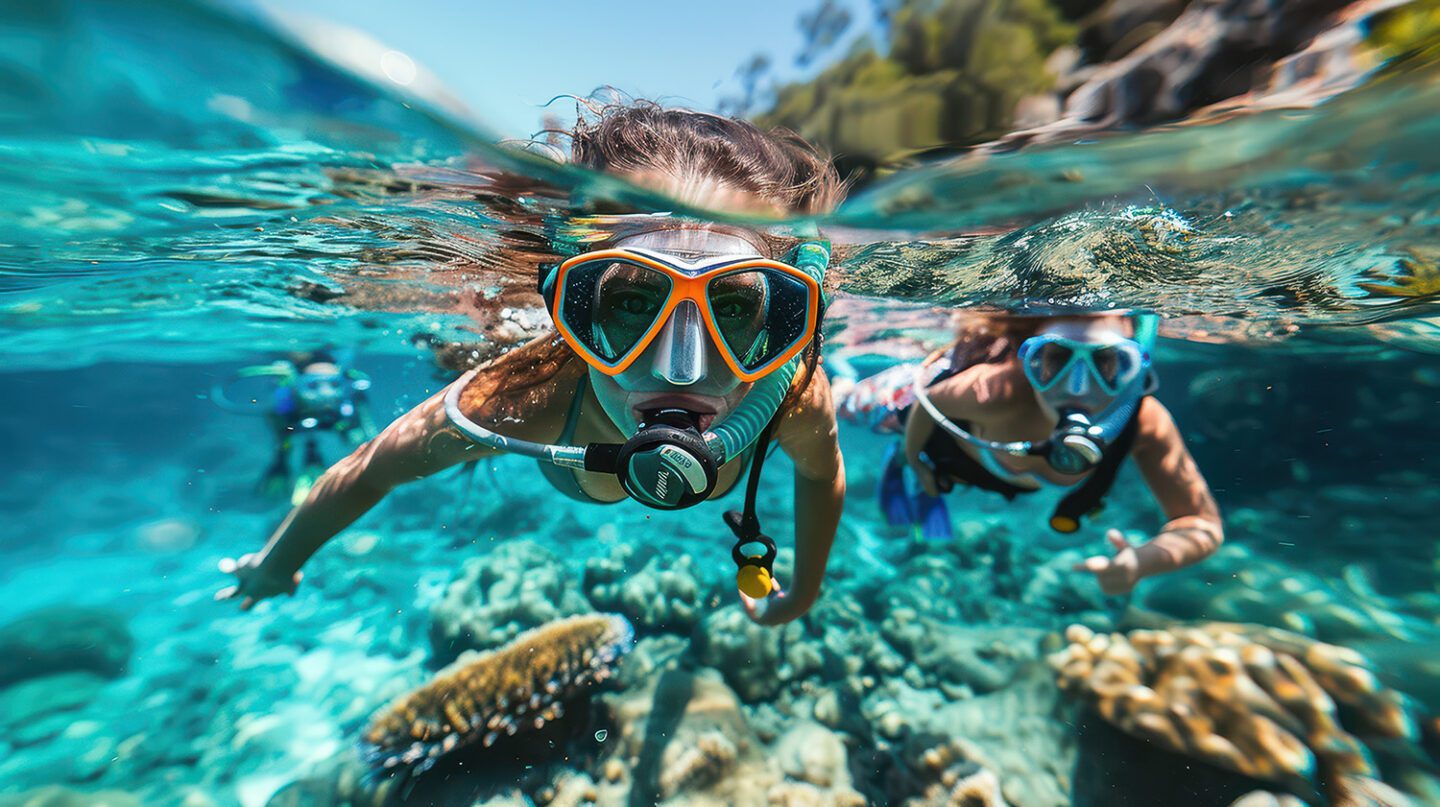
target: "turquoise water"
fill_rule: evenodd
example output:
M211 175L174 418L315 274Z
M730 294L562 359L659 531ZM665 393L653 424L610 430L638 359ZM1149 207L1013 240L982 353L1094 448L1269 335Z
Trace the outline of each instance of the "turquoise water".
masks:
M873 370L944 345L956 306L1067 302L1103 309L1137 306L1162 312L1161 391L1225 512L1228 544L1209 561L1112 599L1070 567L1104 546L1102 525L1149 536L1160 516L1134 468L1124 470L1099 525L1063 539L1044 528L1047 511L973 494L951 500L956 540L929 546L885 525L872 499L885 440L842 424L850 492L821 602L806 619L779 630L750 625L736 606L722 510L740 506L740 493L682 514L578 505L551 490L530 461L501 457L403 487L310 560L300 591L245 613L213 601L219 560L257 549L285 512L252 489L274 451L263 419L216 406L213 385L285 351L342 347L374 383L366 394L382 426L449 383L458 367L497 354L549 328L532 283L492 257L514 202L563 213L575 189L653 210L672 203L493 142L433 85L358 71L241 11L159 2L5 4L0 39L0 445L0 787L0 804L772 804L944 803L960 785L999 787L1009 804L1221 804L1253 790L1291 791L1315 804L1343 803L1335 739L1312 712L1205 679L1240 704L1235 736L1266 737L1259 715L1325 752L1309 776L1244 776L1136 739L1058 688L1049 663L1072 623L1097 631L1175 630L1216 621L1283 629L1327 644L1293 653L1321 677L1358 653L1378 678L1342 679L1335 718L1361 747L1353 773L1404 792L1416 803L1440 803L1440 656L1435 454L1440 448L1435 226L1440 203L1436 66L1414 60L1380 67L1362 84L1319 105L908 168L860 191L825 224L841 247L841 294L828 321L827 360ZM485 650L559 617L595 611L626 615L639 639L602 693L587 693L565 716L499 747L462 754L411 780L369 779L357 749L370 717L470 646ZM758 506L768 526L794 523L787 460L775 458ZM318 447L331 462L348 449L328 434ZM1274 737L1242 751L1254 759L1283 747ZM1247 648L1285 644L1247 627Z

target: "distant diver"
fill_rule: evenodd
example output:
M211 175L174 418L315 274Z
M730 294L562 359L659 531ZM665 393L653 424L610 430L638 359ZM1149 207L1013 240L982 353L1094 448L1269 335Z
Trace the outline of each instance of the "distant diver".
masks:
M259 494L268 498L286 496L293 506L303 502L326 466L318 444L318 435L327 432L335 434L354 448L377 433L365 396L371 382L365 374L347 366L330 352L321 350L294 354L269 364L243 368L213 389L211 398L226 411L265 415L275 440L275 455L257 485ZM233 400L233 391L248 379L268 380L273 384L258 392L253 402L246 404ZM304 440L301 472L292 478L290 460L296 438Z
M1151 361L1157 319L1150 315L1090 315L1036 316L978 314L969 316L956 342L922 362L900 365L849 386L838 407L840 417L904 437L887 451L878 492L883 512L892 525L912 527L923 539L946 540L951 534L949 515L941 496L959 484L1001 494L1007 499L1049 491L1055 502L1048 524L1060 534L1077 532L1084 518L1098 514L1124 460L1132 456L1168 519L1158 535L1144 544L1132 545L1117 528L1106 533L1114 554L1092 556L1074 568L1094 574L1107 594L1126 593L1145 577L1178 569L1208 557L1224 542L1219 509L1168 410L1152 396L1157 384Z

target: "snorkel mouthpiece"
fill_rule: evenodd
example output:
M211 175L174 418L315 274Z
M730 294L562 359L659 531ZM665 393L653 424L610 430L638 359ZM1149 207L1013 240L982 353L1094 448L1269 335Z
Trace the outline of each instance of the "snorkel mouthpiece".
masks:
M1105 447L1108 442L1103 430L1098 425L1092 425L1083 412L1071 412L1063 415L1052 437L1047 459L1052 468L1063 473L1078 474L1098 466L1103 459Z
M681 409L666 408L647 415L636 434L620 447L615 459L615 472L623 489L633 498L656 509L682 509L704 501L714 490L720 464L700 434L695 414Z

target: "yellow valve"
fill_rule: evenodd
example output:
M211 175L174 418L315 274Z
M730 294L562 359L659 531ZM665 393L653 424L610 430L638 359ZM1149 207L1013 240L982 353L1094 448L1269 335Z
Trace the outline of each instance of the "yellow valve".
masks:
M1056 531L1067 534L1076 532L1079 528L1079 523L1076 519L1064 516L1054 516L1050 521L1050 526Z
M736 576L737 587L743 594L754 599L763 599L769 596L772 590L772 576L768 570L759 565L747 564L739 569Z

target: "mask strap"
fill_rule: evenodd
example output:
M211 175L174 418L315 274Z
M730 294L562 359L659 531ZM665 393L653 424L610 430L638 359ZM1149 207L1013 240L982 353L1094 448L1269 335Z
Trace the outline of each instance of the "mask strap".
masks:
M1141 313L1135 315L1135 341L1148 353L1153 353L1157 339L1160 320L1159 315L1151 313Z

